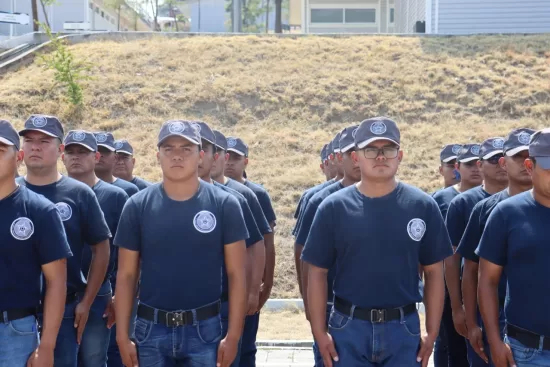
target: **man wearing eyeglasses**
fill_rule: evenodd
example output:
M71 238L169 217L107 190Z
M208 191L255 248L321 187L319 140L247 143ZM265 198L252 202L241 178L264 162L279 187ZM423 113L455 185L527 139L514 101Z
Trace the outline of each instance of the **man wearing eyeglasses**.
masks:
M535 130L523 128L514 130L506 137L503 147L503 156L496 154L494 158L500 157L499 164L508 173L508 188L490 197L479 202L473 209L465 231L456 251L464 258L464 265L462 283L462 289L469 344L468 352L472 367L493 365L488 348L485 348L487 342L477 305L478 275L479 257L474 253L481 239L488 218L497 204L515 195L532 189L532 181L523 162L528 158L529 140ZM498 291L499 295L499 321L502 335L505 327L504 306L507 283L506 276L503 274L500 280Z
M476 164L483 177L483 184L459 195L451 201L446 218L446 224L455 252L465 230L474 206L482 200L505 189L508 183L507 172L499 165L499 161L502 156L504 139L498 137L486 139L481 145L464 146L459 159L461 165ZM454 325L457 332L464 337L468 336L460 286L461 264L461 255L456 253L445 261L445 269L446 283L450 298Z
M308 263L308 305L312 330L325 366L383 366L388 367L427 366L439 328L444 298L443 259L453 253L443 219L436 204L429 195L416 188L396 180L396 173L403 156L400 146L400 132L395 122L384 116L363 121L355 134L354 143L357 150L351 156L361 169L361 181L327 197L318 208L301 258ZM419 265L423 266L425 280L424 301L426 305L426 335L421 336L420 322L416 306L422 299L419 287ZM334 280L334 304L327 328L325 311L327 299L327 273L333 265L336 269Z

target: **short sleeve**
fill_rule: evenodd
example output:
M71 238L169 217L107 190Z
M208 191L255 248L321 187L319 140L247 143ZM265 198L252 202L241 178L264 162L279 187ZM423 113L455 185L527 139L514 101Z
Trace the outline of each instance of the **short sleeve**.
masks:
M68 258L73 256L69 246L64 227L61 219L55 207L52 205L47 207L49 208L43 211L44 215L39 216L34 224L36 228L35 235L36 236L35 247L38 254L40 265L44 265L60 259Z
M301 206L306 192L304 192L300 198L295 211L294 214L294 219L297 219L299 215L301 208Z
M464 218L464 210L462 200L453 200L449 205L446 217L446 224L451 243L453 247L458 246L464 232L466 225Z
M261 206L255 194L251 194L249 198L247 198L248 205L251 211L256 224L261 234L264 235L272 232L270 225L264 214Z
M232 243L248 239L249 235L241 208L236 198L228 195L223 204L223 209L222 213L223 217L222 221L223 225L223 241L224 245L232 244Z
M110 230L107 224L95 193L90 188L90 191L85 193L86 207L84 211L85 215L82 216L83 220L80 227L83 228L84 238L85 242L90 245L96 245L112 237Z
M311 228L301 257L303 261L324 269L330 269L335 262L336 244L334 233L333 213L334 208L331 202L323 202L315 214Z
M442 216L436 202L430 199L426 209L427 212L425 218L427 218L426 229L425 233L421 240L419 255L419 262L425 266L434 264L443 260L453 254L453 251L447 230Z
M257 195L259 201L265 216L268 222L268 223L272 223L276 221L276 217L269 194L265 191L263 191Z
M479 258L476 254L475 251L479 244L481 237L482 233L482 229L480 219L481 214L482 210L482 206L480 202L474 208L471 215L467 225L464 233L460 241L457 251L464 258L477 263L479 262Z
M507 265L508 241L508 233L506 219L498 204L489 217L481 238L479 245L475 252L480 257L490 262L503 267Z
M123 248L134 251L141 251L141 239L140 235L141 231L141 224L139 218L140 216L139 209L135 200L129 199L124 206L119 222L114 242L114 245Z
M304 208L301 222L297 232L296 243L300 245L304 245L309 235L312 225L318 206L314 201L312 201Z
M253 215L246 200L245 200L243 196L242 201L239 201L243 215L244 220L246 225L246 227L249 233L249 237L246 241L246 246L247 248L255 244L263 239L263 237L259 230Z

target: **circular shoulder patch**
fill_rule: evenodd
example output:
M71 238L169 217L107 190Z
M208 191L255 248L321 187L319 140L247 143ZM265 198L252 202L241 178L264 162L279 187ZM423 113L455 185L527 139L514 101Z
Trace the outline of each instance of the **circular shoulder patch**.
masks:
M452 150L453 154L457 155L457 153L458 155L461 149L461 146L459 145L454 145L452 148Z
M501 138L493 140L492 146L496 149L502 149L504 144L504 139L499 139Z
M424 235L426 230L426 226L425 222L421 219L417 218L413 218L415 219L410 220L407 226L407 231L411 239L418 242L422 239Z
M46 126L47 124L47 118L43 116L34 116L32 120L32 124L36 127L40 128Z
M199 211L195 216L193 220L193 224L196 230L202 233L210 233L215 229L216 225L216 218L212 212L206 211Z
M55 204L57 210L62 220L62 221L66 221L70 219L72 216L72 210L71 206L66 203L62 202L59 202Z
M518 136L518 141L523 145L528 145L530 142L531 135L525 132L521 132Z
M236 140L237 139L232 138L228 138L227 141L227 146L230 148L235 147L237 143Z
M384 134L386 132L387 128L384 122L380 121L376 121L371 125L370 130L373 134L378 135Z
M73 140L76 141L81 141L85 140L85 136L86 136L84 131L75 131L72 136Z
M182 122L178 121L174 121L169 124L169 129L170 133L177 134L182 132L185 130L185 126Z
M103 142L107 141L107 135L104 133L100 133L95 136L96 137L96 141L99 143L103 143Z
M34 232L34 225L32 221L28 218L24 217L20 217L13 221L10 229L13 237L18 240L26 240L30 238Z
M115 149L117 149L118 150L123 148L123 142L121 141L116 141L114 145Z
M478 145L473 145L470 150L472 154L477 155L479 155L480 150L480 146Z

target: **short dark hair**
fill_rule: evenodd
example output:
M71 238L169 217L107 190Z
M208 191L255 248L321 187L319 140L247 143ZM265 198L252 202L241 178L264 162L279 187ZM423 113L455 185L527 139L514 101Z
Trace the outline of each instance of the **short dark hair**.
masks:
M205 151L206 151L208 147L212 147L212 152L214 155L217 151L217 148L215 144L212 144L211 142L204 140L206 139L201 139L202 146L202 150Z
M441 161L441 165L451 165L451 164L453 165L457 163L457 159L453 159L447 162L445 162Z
M529 156L529 158L533 163L533 165L536 165L536 158L534 157Z

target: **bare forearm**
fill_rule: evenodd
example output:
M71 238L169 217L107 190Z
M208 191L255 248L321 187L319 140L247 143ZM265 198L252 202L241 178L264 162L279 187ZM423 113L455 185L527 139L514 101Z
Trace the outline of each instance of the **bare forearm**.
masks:
M308 280L309 267L307 263L302 261L301 264L301 269L302 267L301 274L302 278L301 279L301 285L303 293L304 311L305 309L306 315L309 315L308 304L309 299L308 298L308 292L309 278Z
M264 238L265 246L265 266L263 279L264 283L273 284L274 277L275 263L276 253L275 255L274 232L270 233L271 234L266 234Z
M498 320L499 316L498 287L498 281L495 285L489 279L479 278L478 294L479 306L489 344L494 344L498 341L501 341L499 322Z
M43 315L43 326L41 334L41 345L50 348L55 348L56 344L56 340L63 317L65 308L65 303L67 290L66 281L66 270L61 276L61 274L53 279L46 280L46 286Z
M263 241L259 241L259 242L255 244L247 249L247 267L249 270L247 277L247 282L248 292L251 294L259 294L263 276L265 265L265 246Z
M469 260L465 260L462 282L462 291L466 321L468 329L478 327L477 316L477 299L478 277L478 264Z
M246 286L245 272L237 270L228 274L229 294L229 323L227 337L235 340L239 340L243 329L244 319L246 312L247 301Z
M88 305L92 304L99 290L105 279L108 266L110 253L108 241L92 246L92 258L88 276L86 289L82 301Z
M308 266L308 288L307 293L308 303L308 307L312 332L315 337L326 332L326 313L327 291L327 272Z
M300 293L302 297L303 298L307 297L306 296L303 289L302 282L302 265L301 256L303 248L304 247L300 245L296 243L295 242L294 249L294 255L296 274Z
M424 300L426 311L426 330L429 336L435 340L439 332L441 319L444 307L445 289L443 270L443 265L442 263L436 268L430 265L430 270L426 270L424 274L425 278Z
M445 279L451 302L451 307L456 310L462 307L462 295L460 289L460 254L456 253L446 259L445 260Z
M116 339L119 341L126 341L129 337L128 331L129 329L130 321L132 310L136 295L136 286L139 278L137 274L129 274L131 273L124 274L119 271L117 278L115 309L116 321L117 326L116 331L117 332Z

